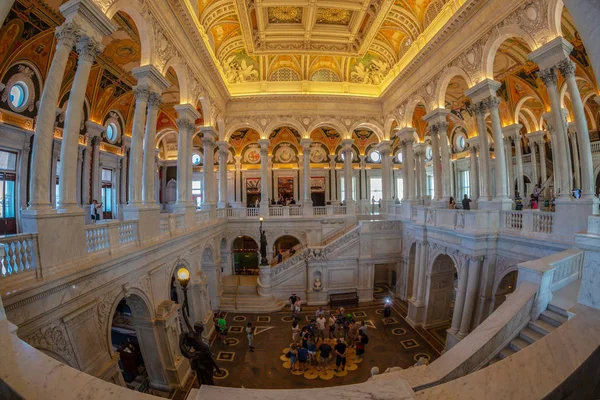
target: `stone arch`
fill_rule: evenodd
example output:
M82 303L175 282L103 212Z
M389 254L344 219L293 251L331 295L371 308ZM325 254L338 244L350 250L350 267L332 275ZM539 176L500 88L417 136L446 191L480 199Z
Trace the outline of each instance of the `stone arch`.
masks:
M566 81L563 81L559 89L559 94L560 104L561 108L566 108L565 101L566 97L568 96L570 100L570 96L568 92L567 93L568 87ZM589 84L593 87L594 85L586 79L580 76L575 76L575 80L577 81L581 81L586 82Z
M198 98L193 101L192 104L198 104L199 101L201 107L204 126L214 126L215 122L214 117L212 110L213 107L212 100L207 92L203 90L199 95Z
M252 120L245 120L243 121L239 121L229 125L225 129L225 136L224 141L228 141L233 133L241 129L245 129L249 128L254 130L259 133L260 137L263 137L264 135L263 131L259 124Z
M134 4L138 4L129 0L118 0L110 6L106 12L106 16L111 20L117 12L121 11L129 15L136 25L140 39L141 53L140 66L152 64L155 52L154 35L153 29L150 24L142 15L141 10Z
M193 103L189 90L187 71L185 67L185 63L177 56L175 56L168 60L161 72L162 76L166 76L169 68L172 68L175 73L177 79L179 90L179 104L184 104Z
M358 122L354 123L348 132L350 136L356 129L365 128L369 129L376 134L380 143L384 138L384 128L378 123L374 121L364 121L362 122Z
M166 128L157 133L155 137L155 146L158 148L161 142L167 137L174 134L176 137L178 134L176 131L171 128Z
M562 36L562 13L564 6L563 0L549 0L548 5L548 26L551 32L555 37Z
M419 95L415 94L407 101L406 106L403 123L401 127L412 127L412 121L414 113L416 108L419 103L423 104L427 113L431 111L428 107L428 104L424 98Z
M446 94L448 86L454 77L458 76L463 78L469 88L473 86L473 82L467 73L462 69L456 66L452 66L446 70L443 76L439 79L435 94L436 103L439 108L445 108L445 102Z
M498 288L499 290L501 284L505 278L509 277L509 275L515 273L517 274L516 279L518 276L518 267L516 264L509 267L502 271L501 275L496 277L493 284L492 295L492 306L491 304L492 309L491 311L495 310L501 303L497 305ZM513 290L516 288L516 281Z
M126 288L116 294L110 303L108 316L104 330L106 333L106 343L109 354L113 354L111 334L112 323L117 306L121 301L123 299L134 295L144 303L148 311L147 315L148 319L154 318L154 311L153 304L149 296L143 290L136 288Z
M529 127L534 130L527 130L530 132L539 131L540 127L536 118L532 111L527 108L523 107L524 103L531 99L539 101L541 105L542 104L540 100L532 96L525 96L520 99L515 106L514 120L517 124L519 120L519 115L523 112L527 114L531 119L535 126Z
M261 134L261 139L268 139L270 134L276 129L282 127L288 126L293 128L297 131L301 138L306 138L306 130L303 125L299 122L293 119L289 118L279 118L269 124L265 129Z
M397 127L399 124L395 115L393 114L389 114L385 119L383 130L383 134L384 140L389 140L393 139L393 137L391 133L393 124L396 123Z
M425 317L424 328L430 328L447 324L449 322L450 304L452 300L454 289L454 278L455 274L458 270L459 265L454 255L451 255L444 251L437 251L431 258L431 267L428 271L425 292Z
M437 258L443 255L447 256L451 259L455 266L459 272L462 265L458 257L458 254L453 251L449 251L445 247L441 247L434 250L434 252L429 254L428 263L426 270L428 274L432 273L433 267Z
M592 111L587 103L584 103L584 111L587 116L589 122L591 125L593 131L597 130L597 124Z
M307 129L307 133L308 137L317 129L324 127L331 127L335 129L340 135L343 138L347 137L348 133L348 129L339 121L335 119L331 118L326 118L324 119L320 119L319 122L312 125Z
M486 43L483 48L482 71L485 78L494 79L494 60L498 50L505 40L515 37L524 41L528 45L530 50L532 51L538 48L536 41L530 35L517 25L508 25L495 29L493 34Z

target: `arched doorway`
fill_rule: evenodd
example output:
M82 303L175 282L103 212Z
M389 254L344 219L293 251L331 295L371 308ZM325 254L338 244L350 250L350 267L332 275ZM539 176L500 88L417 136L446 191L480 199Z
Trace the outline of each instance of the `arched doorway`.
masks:
M439 338L445 338L445 330L449 325L453 315L453 307L458 287L458 280L456 266L452 258L445 254L440 254L434 261L429 275L427 280L426 297L426 317L424 327L428 329L437 327L444 328L440 330Z
M234 240L232 248L234 275L259 275L259 257L258 252L259 248L257 243L252 237L240 235Z
M515 270L508 273L502 277L495 292L494 299L494 311L506 300L507 296L515 290L517 282L518 276L518 270Z
M128 388L142 392L149 392L150 386L161 389L169 386L161 366L158 344L155 337L151 311L143 298L138 295L133 294L127 297L123 297L117 304L113 314L110 330L110 337L112 349L119 354L119 365L125 382Z
M281 252L282 254L282 260L287 258L297 251L300 246L300 241L296 238L289 235L285 235L280 237L274 242L273 247L273 263L277 263L278 254Z

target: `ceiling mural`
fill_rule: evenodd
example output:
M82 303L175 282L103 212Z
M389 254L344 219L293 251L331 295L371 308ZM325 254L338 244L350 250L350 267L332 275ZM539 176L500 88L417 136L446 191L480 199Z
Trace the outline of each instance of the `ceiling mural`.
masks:
M222 70L224 79L231 90L237 84L265 81L281 81L345 82L363 85L381 85L392 68L401 58L448 0L351 0L331 3L325 0L282 2L247 0L199 0L198 7L200 24L208 39L206 44L211 47ZM274 73L281 68L285 68L287 72L279 74Z
M370 145L379 143L379 140L376 134L372 130L361 128L353 131L352 137L356 146L359 150L362 155L366 154L366 150Z
M329 154L334 154L336 149L342 141L341 135L334 129L329 127L323 127L315 130L311 132L310 137L314 143L320 143L326 146L329 151Z

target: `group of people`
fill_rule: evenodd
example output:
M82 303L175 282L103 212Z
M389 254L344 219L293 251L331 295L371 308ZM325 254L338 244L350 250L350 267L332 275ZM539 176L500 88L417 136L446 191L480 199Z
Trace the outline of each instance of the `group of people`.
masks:
M290 345L290 351L286 354L290 359L290 371L300 370L305 371L308 366L315 364L318 370L324 370L331 362L335 355L335 372L344 371L346 363L348 348L356 347L356 355L364 355L366 344L368 343L367 328L364 321L357 323L350 314L346 314L343 307L339 308L334 312L330 312L328 320L325 316L325 311L320 307L308 324L300 328L299 319L295 312L292 327L292 341ZM295 311L296 303L299 299L293 294L290 299L291 306Z
M465 210L470 210L470 204L472 201L468 196L467 194L464 194L462 202L462 208ZM455 197L450 197L449 202L449 208L451 209L455 209L456 207L456 202L454 198Z

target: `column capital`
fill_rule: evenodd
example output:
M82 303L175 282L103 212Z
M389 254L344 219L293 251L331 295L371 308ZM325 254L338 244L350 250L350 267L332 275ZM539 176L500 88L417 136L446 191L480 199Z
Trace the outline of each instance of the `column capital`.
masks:
M103 51L104 47L100 42L91 37L85 35L80 37L76 44L76 50L81 60L93 63L98 55Z
M577 129L576 122L572 121L574 122L569 122L567 125L567 132L568 136L572 137L576 137L577 133Z
M431 126L441 123L447 123L447 117L450 113L450 110L443 108L438 108L428 113L421 118L425 121Z
M341 145L344 150L346 150L351 149L353 144L354 144L354 140L352 139L345 139L341 141Z
M532 133L527 133L526 136L530 142L541 144L545 141L545 137L546 133L544 131L540 130L541 131L530 132Z
M541 69L538 73L538 75L546 87L556 87L557 85L557 76L556 71L554 67L547 67L549 68Z
M497 90L501 87L501 83L492 79L486 78L472 87L468 89L465 93L466 96L470 97L473 103L478 103L484 100L487 100L490 96L496 97Z
M139 84L133 87L133 91L136 102L141 101L145 101L147 102L152 92L148 86L143 84L141 85Z
M121 135L121 139L122 145L121 147L124 152L124 156L126 151L126 150L130 148L131 142L131 136Z
M177 126L180 132L181 131L185 132L187 131L188 133L194 131L195 127L194 121L187 119L183 117L179 117L176 121Z
M89 143L95 137L100 137L102 134L106 129L106 127L100 124L90 121L86 121L85 126L86 124L86 133Z
M388 140L384 140L377 145L376 148L380 153L382 157L391 155L392 148L391 146L392 142Z
M484 102L487 109L491 112L495 109L497 111L500 104L500 99L495 95L490 95L490 96L486 98L483 102Z
M256 142L260 145L261 150L268 150L270 143L269 139L261 139Z
M521 136L520 132L523 127L523 125L519 124L513 124L503 127L502 130L503 134L505 138L509 138L515 140L515 142L519 141Z
M108 17L97 7L93 1L89 0L72 0L61 5L59 9L67 22L75 22L81 26L84 33L95 38L98 42L104 37L110 35L117 30Z
M226 141L217 141L216 144L221 152L229 152L229 143Z
M209 139L212 143L214 145L219 136L218 132L215 127L209 126L203 126L199 128L201 129L200 130L203 135L203 140L205 139Z
M417 142L413 144L413 148L415 155L420 156L424 156L426 149L426 144L423 142Z
M163 102L161 94L160 94L156 92L151 92L148 98L148 110L155 110L159 109Z
M532 52L528 55L528 59L539 65L540 71L550 68L554 69L558 63L564 60L569 60L573 47L564 37L558 36Z
M161 94L170 86L170 82L165 78L155 66L151 65L146 65L134 68L131 71L132 73L137 79L138 86L143 85L148 87L152 92L156 92Z
M557 67L561 74L565 79L574 78L575 76L576 68L576 64L570 59L564 59L557 64Z
M82 27L76 22L67 22L56 28L57 46L61 46L63 45L72 48L80 37L82 33Z
M312 142L313 144L313 140L309 138L304 138L300 141L301 147L302 145L303 152L309 152L310 154L311 146Z

